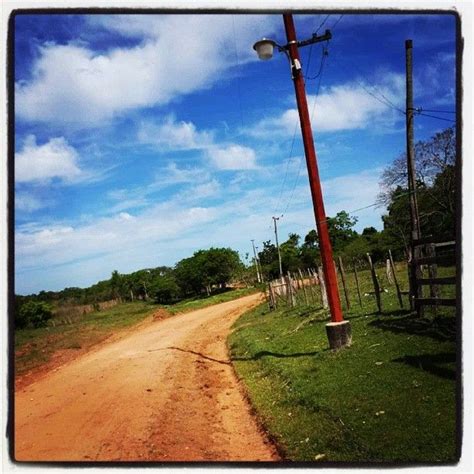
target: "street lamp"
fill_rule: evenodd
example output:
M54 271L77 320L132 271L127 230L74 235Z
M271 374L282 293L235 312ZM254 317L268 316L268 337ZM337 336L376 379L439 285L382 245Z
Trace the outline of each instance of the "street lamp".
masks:
M273 51L276 44L273 40L263 38L254 44L253 49L256 50L259 59L266 60L271 59L273 55Z
M253 45L260 59L269 60L273 55L273 51L276 46L280 52L284 52L289 60L295 89L309 179L316 224L320 245L321 256L327 290L328 301L331 315L331 322L326 325L326 329L331 349L337 349L344 346L350 345L352 339L351 334L351 327L349 321L344 320L338 290L337 279L325 213L322 193L310 120L308 109L304 82L298 48L318 42L328 40L332 37L330 31L326 30L325 34L320 36L313 34L311 38L301 41L297 41L293 19L291 14L284 14L283 19L288 43L284 46L278 45L275 41L264 38Z

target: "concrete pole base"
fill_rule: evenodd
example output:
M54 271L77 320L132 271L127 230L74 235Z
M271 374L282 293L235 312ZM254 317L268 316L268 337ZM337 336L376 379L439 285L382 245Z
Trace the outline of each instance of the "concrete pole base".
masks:
M326 330L329 343L331 350L337 350L343 347L350 346L352 341L352 335L350 322L346 320L339 322L331 322L326 324Z

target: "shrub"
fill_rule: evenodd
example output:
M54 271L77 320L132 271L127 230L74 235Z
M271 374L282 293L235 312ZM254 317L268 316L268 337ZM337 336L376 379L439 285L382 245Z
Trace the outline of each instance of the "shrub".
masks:
M29 301L24 304L20 308L16 322L18 327L32 326L35 328L43 327L46 326L48 320L52 318L52 311L50 306L46 303L42 302Z

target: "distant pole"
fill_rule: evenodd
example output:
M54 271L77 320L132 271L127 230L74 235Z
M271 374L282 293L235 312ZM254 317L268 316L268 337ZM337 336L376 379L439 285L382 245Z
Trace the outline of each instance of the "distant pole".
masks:
M256 251L254 243L254 239L251 239L252 245L253 246L254 260L257 276L257 280L259 284L261 281L261 279L258 264Z
M257 257L257 265L259 270L261 281L262 283L264 280L263 273L261 263L259 256L259 247L255 245Z
M272 217L272 218L274 222L274 228L276 243L277 250L278 254L279 264L279 270L280 278L284 277L283 276L282 265L280 250L279 246L278 237L277 225L276 221L279 220L279 217Z
M413 95L413 74L412 55L413 43L411 39L405 40L406 58L406 137L408 182L410 207L411 229L411 250L410 273L410 302L412 308L417 308L415 298L419 298L421 290L417 283L418 266L416 261L419 256L419 248L414 245L415 241L420 239L421 235L416 190L416 177L415 162L414 139L414 118Z

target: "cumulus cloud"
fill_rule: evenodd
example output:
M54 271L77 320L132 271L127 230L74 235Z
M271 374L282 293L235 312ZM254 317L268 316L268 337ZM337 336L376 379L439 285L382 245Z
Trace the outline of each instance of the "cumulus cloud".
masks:
M17 183L26 182L47 182L54 178L58 178L64 181L72 181L81 177L84 174L78 165L79 156L76 150L70 146L64 137L52 138L46 143L38 145L34 135L29 135L25 141L21 150L15 153L15 178Z
M255 151L251 148L232 143L218 143L212 131L199 131L192 122L178 122L172 115L164 118L162 122L145 121L139 126L138 139L142 144L150 144L160 151L202 150L217 170L244 170L257 168ZM157 182L174 184L195 179L194 172L202 176L203 172L196 169L178 169L175 163L171 163L166 170L164 176L160 176Z
M46 204L42 201L31 194L26 192L17 192L14 199L15 201L15 208L17 211L21 211L29 213L33 212L40 209L44 208Z
M145 121L140 124L138 135L139 143L152 145L163 150L192 150L205 148L211 144L213 140L213 133L206 131L198 131L193 123L183 121L177 122L175 116L166 116L161 123L149 121Z
M183 15L146 15L136 17L132 15L104 17L90 22L101 22L102 26L125 35L137 36L141 41L133 47L123 47L100 53L76 43L60 45L52 43L44 44L39 48L39 56L32 68L32 79L17 83L15 88L16 110L18 117L30 121L91 126L132 109L166 104L178 97L200 89L209 88L235 65L235 46L240 53L240 63L255 59L249 45L259 32L270 32L275 21L270 15L240 17L236 14L234 22L238 33L234 38L233 20L231 16Z
M403 86L398 75L392 74L375 88L361 81L348 83L329 87L324 90L317 96L308 95L308 105L314 129L320 132L328 132L352 130L384 125L394 122L394 113L399 114L369 93L370 92L380 97L382 95L392 102L397 102L400 96L399 91ZM295 129L295 125L299 127L299 116L296 108L291 108L283 112L279 117L264 119L245 132L253 137L267 137L273 135L292 135Z
M17 269L20 271L28 268L49 267L66 264L77 260L99 255L113 253L117 259L122 251L142 245L156 244L178 237L182 232L191 230L197 225L203 225L213 219L213 210L201 207L190 207L180 206L176 203L167 203L157 205L137 215L125 212L121 212L113 216L94 220L87 223L70 226L54 225L32 230L19 230L16 234L16 243L15 247L17 262Z
M208 156L216 168L223 170L233 170L256 169L256 156L254 150L245 146L235 145L231 145L226 147L213 147L208 150Z

